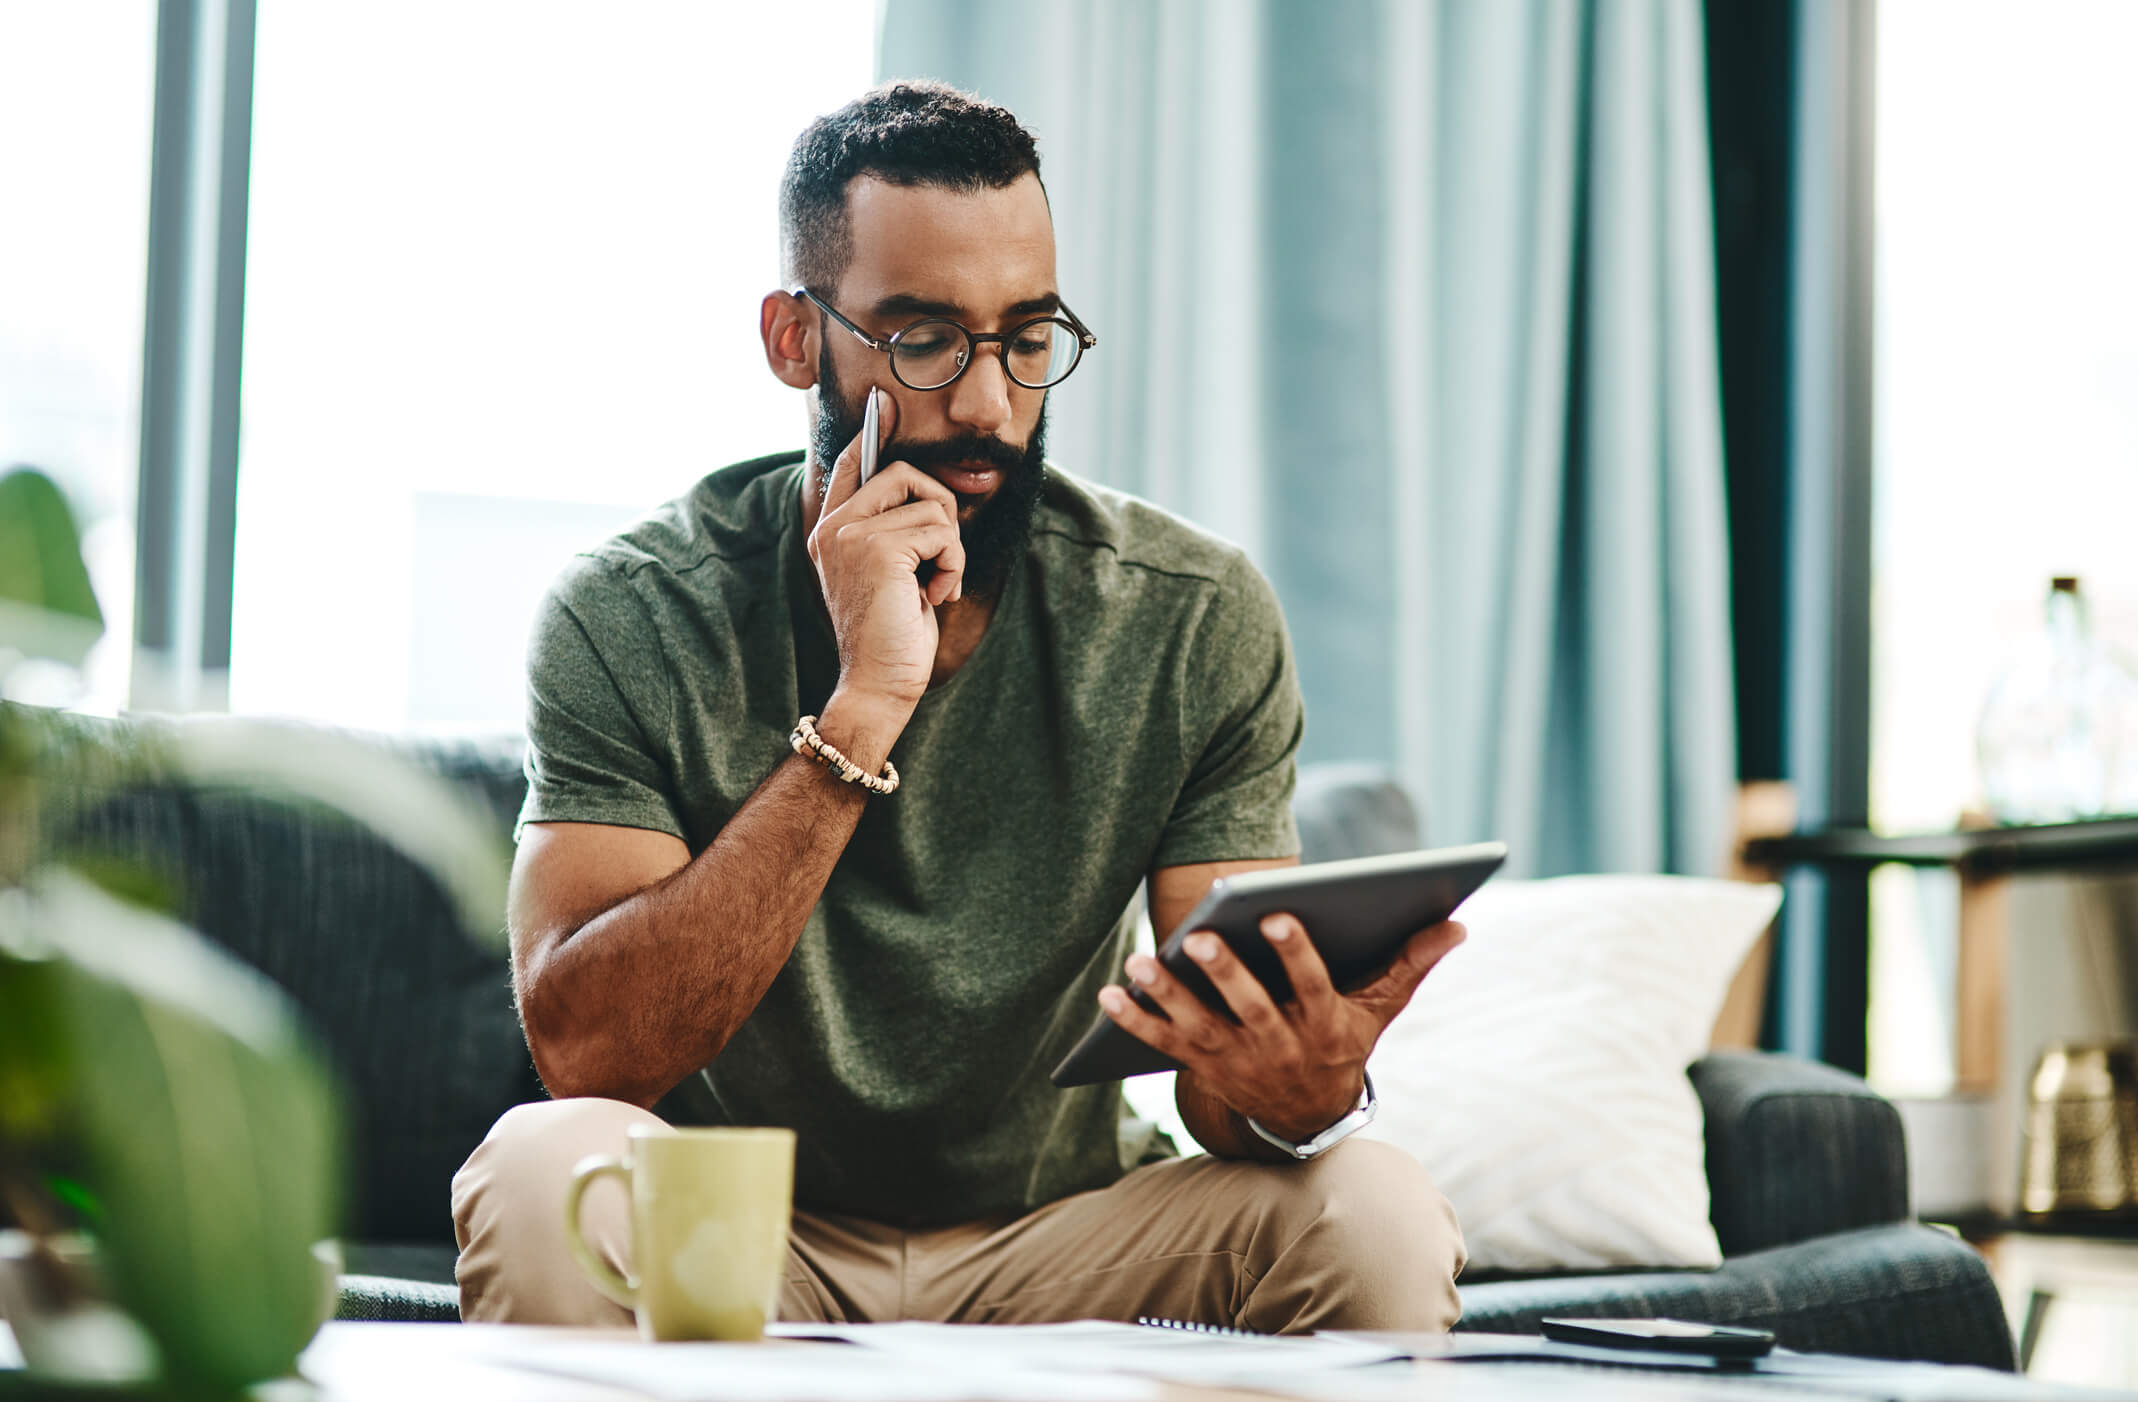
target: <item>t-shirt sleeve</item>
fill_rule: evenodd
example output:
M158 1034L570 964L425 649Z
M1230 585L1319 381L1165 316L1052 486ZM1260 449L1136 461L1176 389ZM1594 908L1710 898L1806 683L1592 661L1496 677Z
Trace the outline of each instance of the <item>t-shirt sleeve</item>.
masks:
M558 821L596 823L651 829L684 838L663 741L670 733L671 700L660 641L645 608L623 576L595 557L579 556L552 587L539 607L529 642L526 721L528 790L514 834L528 822Z
M1301 850L1291 805L1305 713L1281 608L1267 580L1243 557L1237 559L1217 596L1198 624L1191 660L1191 698L1183 709L1186 749L1194 758L1163 833L1152 865L1159 868L1202 862L1293 857Z

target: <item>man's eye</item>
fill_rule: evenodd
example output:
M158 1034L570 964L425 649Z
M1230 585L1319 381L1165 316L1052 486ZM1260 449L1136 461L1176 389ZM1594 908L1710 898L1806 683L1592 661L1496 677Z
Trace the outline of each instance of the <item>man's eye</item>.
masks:
M932 332L923 332L902 337L898 343L898 348L902 353L918 356L934 355L942 352L950 345L950 338L947 334Z
M1011 353L1024 356L1039 356L1048 354L1052 348L1052 337L1044 334L1034 334L1017 337L1011 343Z

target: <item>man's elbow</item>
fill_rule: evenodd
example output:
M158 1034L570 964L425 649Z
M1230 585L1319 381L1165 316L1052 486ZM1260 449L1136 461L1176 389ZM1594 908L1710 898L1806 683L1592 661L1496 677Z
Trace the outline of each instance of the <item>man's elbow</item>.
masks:
M545 976L539 967L522 971L515 980L518 1009L524 1034L538 1078L553 1099L594 1097L618 1100L649 1108L660 1092L644 1093L616 1074L612 1028L603 1026L604 1019L590 1019L574 1009L562 992L554 972Z

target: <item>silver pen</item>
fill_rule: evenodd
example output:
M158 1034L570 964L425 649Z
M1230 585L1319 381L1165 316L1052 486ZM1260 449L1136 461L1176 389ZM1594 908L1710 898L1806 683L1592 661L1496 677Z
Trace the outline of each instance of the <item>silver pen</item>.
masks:
M865 486L876 472L879 450L880 428L879 391L872 386L867 397L861 434L862 438L858 486Z

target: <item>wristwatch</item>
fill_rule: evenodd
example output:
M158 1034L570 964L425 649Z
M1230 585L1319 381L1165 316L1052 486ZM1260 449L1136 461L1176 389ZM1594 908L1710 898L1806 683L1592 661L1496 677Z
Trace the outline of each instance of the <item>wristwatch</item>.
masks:
M1245 1119L1248 1127L1263 1140L1301 1161L1314 1159L1374 1120L1378 1108L1375 1090L1369 1073L1362 1072L1364 1087L1359 1103L1342 1117L1325 1129L1302 1143L1294 1143L1274 1133L1252 1118Z

